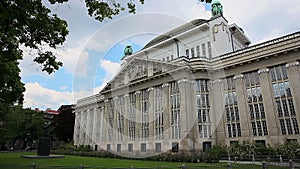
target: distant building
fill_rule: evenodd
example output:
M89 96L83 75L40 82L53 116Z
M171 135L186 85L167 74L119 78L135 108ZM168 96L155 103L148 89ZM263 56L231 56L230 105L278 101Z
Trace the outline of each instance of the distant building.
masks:
M207 150L216 144L229 145L242 140L248 140L273 145L289 140L300 141L299 123L300 119L300 69L299 65L300 55L300 32L298 32L252 46L247 46L251 43L242 29L235 24L229 25L227 20L222 15L222 5L217 1L213 1L212 6L213 17L209 20L196 19L155 38L142 49L134 54L127 46L125 50L125 55L122 59L122 68L99 94L78 100L75 109L76 114L74 132L74 145L89 145L96 150L102 149L122 154L140 156L168 151L175 153L192 154Z

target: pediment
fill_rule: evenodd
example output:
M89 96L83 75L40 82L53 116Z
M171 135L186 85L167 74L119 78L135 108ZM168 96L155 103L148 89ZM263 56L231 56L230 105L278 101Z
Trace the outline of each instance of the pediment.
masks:
M110 90L112 88L116 88L121 87L130 83L133 83L137 81L149 78L153 76L158 76L169 72L170 71L183 67L184 65L179 64L175 63L164 62L162 61L152 59L136 58L135 58L129 61L126 65L125 64L122 68L107 85L102 91Z

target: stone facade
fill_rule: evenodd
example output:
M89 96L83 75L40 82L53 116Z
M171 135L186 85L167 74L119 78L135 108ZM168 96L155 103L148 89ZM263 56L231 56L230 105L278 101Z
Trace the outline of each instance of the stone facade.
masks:
M122 69L118 73L99 94L86 98L78 100L75 108L76 116L74 132L74 145L89 145L96 150L105 150L129 156L143 156L152 155L167 151L178 153L194 154L210 148L216 144L222 144L229 145L237 141L248 140L273 145L289 140L300 141L299 127L300 123L300 69L299 65L300 55L300 32L295 33L266 42L248 47L250 42L241 29L235 24L229 26L224 16L217 16L208 21L200 20L193 21L165 34L173 35L163 39L159 37L153 40L140 51L122 58Z

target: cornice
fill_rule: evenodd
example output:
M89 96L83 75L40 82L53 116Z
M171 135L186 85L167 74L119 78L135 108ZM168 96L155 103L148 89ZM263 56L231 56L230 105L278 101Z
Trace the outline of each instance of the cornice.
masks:
M269 69L267 68L262 69L258 70L258 74L267 73L269 72Z
M232 78L235 80L239 79L243 79L244 75L242 74L238 74L240 75L236 75Z
M299 61L294 61L296 62L292 62L287 64L286 65L287 68L297 66L299 66Z

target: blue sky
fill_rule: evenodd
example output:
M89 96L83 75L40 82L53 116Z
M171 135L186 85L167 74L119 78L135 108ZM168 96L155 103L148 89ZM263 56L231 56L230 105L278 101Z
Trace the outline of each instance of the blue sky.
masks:
M45 4L51 8L53 12L58 14L58 16L68 21L69 29L69 34L66 43L58 49L54 51L59 59L65 64L61 69L53 74L49 75L41 71L40 67L32 62L33 57L28 50L24 52L24 59L21 63L21 76L26 88L24 106L27 107L44 109L48 108L57 109L63 104L74 104L79 99L89 96L98 92L116 73L120 67L120 60L123 56L123 50L125 46L129 44L133 46L134 51L138 51L141 48L154 37L175 27L197 18L210 19L210 4L201 3L196 0L190 0L186 1L178 0L146 0L144 5L137 5L137 14L133 15L125 12L111 20L107 20L101 23L88 16L86 10L84 1L71 1L62 5L49 5L45 0ZM289 4L281 0L255 0L251 1L229 0L220 0L223 6L225 18L231 23L235 23L242 28L254 44L268 40L294 32L299 31L300 23L297 18L300 10L300 4L299 0L289 0Z

